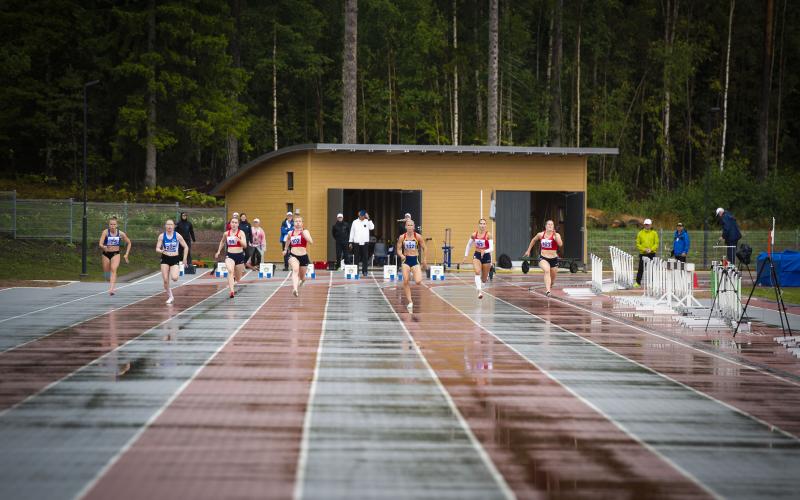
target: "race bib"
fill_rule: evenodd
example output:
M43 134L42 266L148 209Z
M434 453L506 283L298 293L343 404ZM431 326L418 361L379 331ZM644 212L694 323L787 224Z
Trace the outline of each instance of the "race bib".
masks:
M408 240L404 241L404 248L408 250L411 250L416 249L416 241L414 240Z
M298 236L292 236L290 239L290 244L296 246L300 245L301 243L302 238L301 235L296 235Z
M107 246L120 246L120 237L118 236L109 236L107 239Z
M235 236L227 236L227 245L230 246L236 246L239 242L239 238Z
M483 239L478 239L480 240L475 240L475 245L477 249L484 249L485 247L485 240Z

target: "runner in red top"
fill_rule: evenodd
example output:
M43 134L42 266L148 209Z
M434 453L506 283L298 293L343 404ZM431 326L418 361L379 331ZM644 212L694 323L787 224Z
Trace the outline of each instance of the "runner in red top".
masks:
M228 284L230 292L229 298L235 297L234 282L240 281L244 272L244 266L246 259L245 249L247 246L247 242L245 233L239 229L239 222L238 218L232 218L229 223L229 229L224 232L215 255L215 261L219 256L224 245L228 246L225 260L225 264L228 270Z
M299 297L299 289L304 284L306 275L307 267L310 263L307 246L313 244L313 240L308 230L304 228L304 223L303 218L299 216L294 216L294 229L288 233L286 240L285 247L282 255L289 255L288 261L291 268L293 289L293 293L295 297Z
M487 282L492 264L492 260L491 253L493 249L493 242L491 234L487 230L487 223L486 219L480 218L477 231L471 235L466 247L464 257L461 263L464 264L472 246L475 246L472 262L475 275L475 284L478 291L478 299L483 298L482 288L482 284Z
M551 288L554 283L557 276L559 260L558 257L558 249L563 247L563 242L560 234L555 231L553 220L548 220L544 231L535 235L523 256L528 257L536 242L540 241L540 252L539 267L544 271L544 280L546 291L545 295L549 297L551 293Z

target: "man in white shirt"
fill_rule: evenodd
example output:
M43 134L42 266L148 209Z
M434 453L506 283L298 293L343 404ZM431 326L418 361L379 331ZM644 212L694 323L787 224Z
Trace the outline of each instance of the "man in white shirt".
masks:
M374 225L365 210L360 210L358 219L351 223L349 241L357 261L361 263L362 267L362 276L368 276L368 270L370 231L374 230Z

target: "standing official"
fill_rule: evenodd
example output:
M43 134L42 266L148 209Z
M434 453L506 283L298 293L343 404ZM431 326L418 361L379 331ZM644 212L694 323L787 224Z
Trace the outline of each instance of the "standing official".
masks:
M742 236L737 222L734 216L720 207L716 210L716 214L722 227L722 233L720 239L724 241L725 245L731 247L726 249L727 251L727 259L731 264L735 264L735 258L738 247L738 243Z
M358 219L352 222L349 235L349 242L354 252L357 261L361 263L363 277L368 275L370 231L374 230L374 225L366 211L365 209L360 210Z
M294 227L293 216L293 212L287 212L285 220L282 222L280 230L280 242L281 248L284 248L287 236ZM289 256L287 252L284 256L284 271L288 271L288 260Z
M680 261L685 263L687 258L690 247L690 239L688 233L681 222L678 222L676 229L673 236L673 249L672 253L676 260Z
M188 256L187 260L188 264L188 268L192 268L192 256L191 251L192 243L196 241L192 223L188 219L188 214L182 211L180 219L176 226L175 231L182 236L188 247Z
M334 239L336 247L336 260L334 268L339 269L342 259L348 259L347 250L349 239L350 229L348 223L343 220L343 214L338 212L336 220L332 227L332 235Z
M652 229L652 222L649 218L644 220L644 228L637 233L636 246L639 252L639 264L636 279L634 286L637 288L641 286L641 282L644 271L644 256L651 259L655 258L659 243L658 233Z

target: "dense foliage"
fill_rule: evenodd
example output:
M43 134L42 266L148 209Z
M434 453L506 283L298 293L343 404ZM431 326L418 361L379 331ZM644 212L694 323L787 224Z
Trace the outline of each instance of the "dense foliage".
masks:
M242 163L274 148L273 110L276 118L278 147L307 142L339 142L341 135L343 2L326 0L3 0L0 21L0 171L7 175L36 172L68 182L79 180L82 155L82 84L99 79L101 84L88 88L90 181L141 188L145 175L146 141L152 140L158 159L158 183L208 187L224 177L229 157ZM753 217L762 217L792 195L785 186L797 187L800 101L796 54L800 54L800 8L787 0L736 1L733 15L727 120L723 113L730 1L637 0L501 0L499 20L499 141L503 144L619 147L620 156L592 159L590 178L606 198L617 204L640 198L650 211L673 199L695 209L705 184L702 178L707 169L714 174L712 205L752 202ZM358 141L366 143L454 143L456 68L458 72L458 133L461 144L486 143L489 2L482 0L359 0L358 5ZM767 4L773 7L772 51L769 69L768 172L757 171L758 146L757 135ZM720 146L726 124L726 170L720 174ZM561 45L559 73L552 68L552 47ZM154 128L148 127L150 98L154 103ZM457 20L458 48L453 47L453 15ZM751 180L761 177L759 188L776 190L759 194ZM550 106L559 89L561 106ZM554 108L561 126L552 128ZM564 20L560 30L553 28L558 17Z

